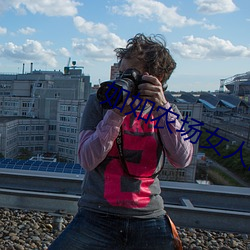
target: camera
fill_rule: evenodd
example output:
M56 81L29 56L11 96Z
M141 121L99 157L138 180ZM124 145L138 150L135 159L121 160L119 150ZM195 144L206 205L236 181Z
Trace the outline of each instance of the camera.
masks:
M127 69L121 76L114 80L112 80L106 81L100 84L100 87L97 92L97 97L101 104L104 109L111 109L115 105L117 106L124 101L127 95L129 94L132 96L136 96L138 93L138 85L144 82L142 79L142 76L138 70L134 69ZM129 91L130 93L126 92Z

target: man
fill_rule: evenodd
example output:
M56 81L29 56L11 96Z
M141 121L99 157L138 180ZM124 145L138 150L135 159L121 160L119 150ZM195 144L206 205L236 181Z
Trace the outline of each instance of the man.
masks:
M138 98L131 96L126 102L109 109L104 109L97 98L96 94L90 96L85 109L82 119L78 153L80 162L86 172L82 187L82 194L78 204L79 210L75 218L49 249L136 249L146 249L155 250L174 249L171 228L165 212L163 200L160 194L160 186L158 176L163 164L164 153L174 167L183 168L189 165L192 159L193 149L192 144L180 134L181 125L178 119L178 115L172 109L164 94L166 83L176 66L176 64L165 45L164 40L159 36L146 36L142 34L138 34L128 41L126 48L119 48L115 50L119 63L119 70L122 74L129 69L134 69L142 75L142 81L138 86L139 94Z

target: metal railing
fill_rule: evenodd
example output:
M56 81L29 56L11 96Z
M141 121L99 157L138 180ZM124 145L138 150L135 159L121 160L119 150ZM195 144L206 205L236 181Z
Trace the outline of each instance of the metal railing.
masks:
M219 231L243 233L250 234L250 188L235 187L211 185L204 185L192 183L170 182L161 181L162 195L166 210L178 227L189 227ZM40 175L33 173L18 173L14 173L0 172L0 207L34 210L50 212L58 216L62 216L66 213L75 214L77 211L77 202L80 197L80 188L83 176L65 175L66 176L52 175Z

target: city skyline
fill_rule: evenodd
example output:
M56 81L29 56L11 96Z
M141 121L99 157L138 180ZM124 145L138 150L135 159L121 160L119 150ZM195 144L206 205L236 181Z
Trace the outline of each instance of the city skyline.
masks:
M69 58L76 61L78 66L83 66L85 75L90 75L90 79L93 85L109 79L111 66L116 62L114 48L125 46L127 40L137 33L154 34L161 34L166 38L167 46L177 63L177 67L168 83L170 91L213 91L219 89L220 79L249 71L250 47L247 36L250 24L250 15L248 11L250 5L249 1L217 0L172 1L138 0L120 0L98 1L98 5L88 1L58 0L44 0L37 2L26 0L5 1L0 0L0 55L1 59L0 66L0 73L21 73L25 63L25 72L29 72L31 62L35 70L62 70L68 64Z

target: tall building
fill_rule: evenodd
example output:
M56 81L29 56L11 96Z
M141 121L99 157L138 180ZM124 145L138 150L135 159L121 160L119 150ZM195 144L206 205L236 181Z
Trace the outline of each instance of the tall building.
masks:
M111 67L110 75L110 79L112 80L117 78L119 76L118 63L114 63Z
M34 154L40 154L48 152L59 155L60 159L64 159L69 162L77 162L77 150L80 119L87 99L91 90L90 76L84 75L81 67L77 67L75 64L71 67L66 67L65 72L57 71L49 71L33 70L33 66L31 63L31 71L27 73L9 75L3 74L0 75L0 153L6 158L13 158L17 157L21 149L26 149L30 151Z

